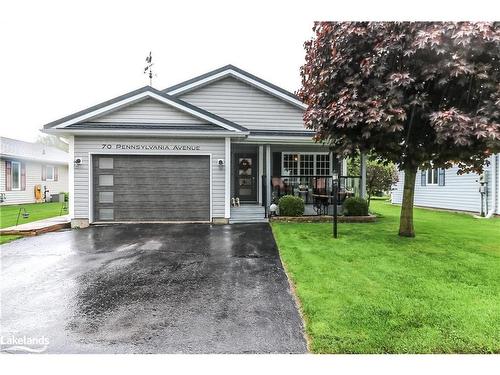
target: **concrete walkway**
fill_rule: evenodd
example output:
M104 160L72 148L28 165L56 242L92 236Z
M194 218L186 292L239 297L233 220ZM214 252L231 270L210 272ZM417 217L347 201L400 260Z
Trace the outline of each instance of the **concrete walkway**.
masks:
M5 235L35 235L39 234L53 231L69 227L70 223L70 215L63 215L40 220L27 223L0 229L0 234Z

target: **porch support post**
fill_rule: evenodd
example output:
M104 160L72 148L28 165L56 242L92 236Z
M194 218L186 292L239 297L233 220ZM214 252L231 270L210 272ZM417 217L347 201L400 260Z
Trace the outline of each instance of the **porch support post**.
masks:
M360 182L360 194L361 198L366 199L366 155L363 153L361 153L360 158L360 177L361 175Z
M341 174L342 176L346 176L348 175L347 166L347 160L348 159L344 158L342 160L342 169Z
M271 203L271 147L268 143L266 146L266 156L265 154L266 162L265 164L266 168L265 174L266 176L266 201L267 207L269 207Z
M75 178L74 180L75 172L75 166L74 162L75 158L74 145L74 136L67 137L69 145L69 155L70 161L68 165L68 174L69 196L69 203L68 201L69 209L69 214L71 220L75 219L75 190L74 186ZM90 211L89 214L90 216Z
M230 218L230 210L231 188L231 138L227 137L225 139L225 212L224 216L226 220Z
M259 205L262 205L262 199L263 195L262 186L262 178L264 174L264 166L263 145L259 145L258 150L258 182L257 180L258 188L258 201Z
M332 151L330 151L329 154L329 158L331 162L330 165L330 174L331 176L336 168L336 159L334 159L334 155Z
M497 175L497 191L500 191L500 165L497 165L496 171ZM497 209L496 213L499 214L500 214L500 195L497 195L496 200L496 207ZM500 154L498 155L497 156L497 164L500 163Z

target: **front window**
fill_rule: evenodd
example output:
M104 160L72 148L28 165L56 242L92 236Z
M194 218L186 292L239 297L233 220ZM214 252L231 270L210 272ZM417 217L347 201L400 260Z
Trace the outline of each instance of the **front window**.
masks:
M313 154L303 154L299 156L300 160L300 175L305 176L315 175L314 174L315 155Z
M330 175L330 155L328 154L317 154L316 157L316 174L322 176Z
M11 172L12 190L20 190L21 186L21 166L20 162L16 162L14 161L12 162L11 163Z
M52 166L46 166L46 180L49 181L54 181L54 167Z
M330 155L327 153L282 153L282 176L329 176L331 172Z
M437 185L438 183L438 169L436 168L432 168L434 169L428 169L427 172L427 184L430 185Z
M287 176L291 176L298 175L298 171L299 155L297 154L283 154L282 173L282 175Z

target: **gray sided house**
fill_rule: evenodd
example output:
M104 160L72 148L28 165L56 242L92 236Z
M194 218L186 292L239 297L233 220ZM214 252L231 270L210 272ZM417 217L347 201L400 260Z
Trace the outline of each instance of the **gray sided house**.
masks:
M312 141L313 132L304 129L303 114L306 106L294 95L241 69L229 65L160 91L147 86L45 125L44 132L66 137L70 144L70 207L73 226L86 226L90 223L103 222L160 221L195 222L215 222L262 221L272 200L284 194L301 195L311 207L314 196L331 194L333 170L340 173L342 164L327 148ZM237 198L242 207L232 207Z
M39 201L35 193L35 189L39 190L38 197L43 199L45 194L48 200L52 194L58 194L62 192L68 192L68 165L69 157L68 153L56 148L36 143L31 143L4 137L0 137L0 205L6 205L32 203Z
M485 171L483 176L473 173L457 175L458 167L454 167L446 170L440 169L419 170L417 176L414 201L416 206L446 209L479 213L483 212L486 215L490 215L500 214L500 154L490 156L489 165L485 167ZM391 195L391 202L399 205L402 201L404 173L400 171L398 183L394 185ZM484 194L479 193L481 188ZM480 182L484 183L482 188Z

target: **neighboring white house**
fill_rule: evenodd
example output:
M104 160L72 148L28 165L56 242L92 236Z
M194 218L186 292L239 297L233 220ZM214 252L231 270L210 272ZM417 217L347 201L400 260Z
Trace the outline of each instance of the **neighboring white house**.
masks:
M500 214L500 175L499 171L500 157L500 153L490 157L490 162L489 166L485 167L484 178L474 173L459 175L457 174L458 168L454 167L446 170L438 169L418 171L415 189L415 196L414 201L416 206L420 206L465 211L481 213L481 209L486 214ZM393 188L391 195L391 201L395 204L400 204L402 200L404 173L400 171L398 183ZM480 182L484 180L484 194L480 195Z
M295 194L304 198L308 206L317 207L313 203L319 196L328 198L332 193L332 177L334 172L342 174L342 165L326 146L313 141L314 132L304 128L303 115L307 106L292 93L232 65L228 65L160 91L147 86L45 125L44 132L66 137L70 145L70 213L73 226L81 227L98 222L151 221L228 222L264 220L271 202L282 194Z
M5 205L31 203L35 203L35 189L38 184L41 188L41 197L44 198L44 193L48 190L46 195L57 194L61 192L68 192L68 170L69 154L56 148L36 143L31 143L3 137L0 137L0 204Z

